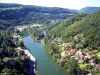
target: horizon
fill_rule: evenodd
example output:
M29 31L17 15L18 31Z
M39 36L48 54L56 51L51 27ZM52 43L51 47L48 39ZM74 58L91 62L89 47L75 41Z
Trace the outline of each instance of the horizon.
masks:
M78 10L83 8L86 7L100 7L100 0L74 0L76 1L70 0L58 0L60 1L55 0L47 1L48 0L44 0L38 1L40 0L33 0L35 1L31 0L25 0L27 1L23 0L0 0L0 3L13 3L27 5L33 5L37 6L50 7L56 7L65 8Z

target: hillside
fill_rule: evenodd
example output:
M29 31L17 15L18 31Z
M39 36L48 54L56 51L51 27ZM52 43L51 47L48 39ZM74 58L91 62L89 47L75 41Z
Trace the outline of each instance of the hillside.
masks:
M35 23L42 23L46 24L44 23L48 24L55 20L65 19L69 17L77 14L77 12L73 10L63 8L51 7L47 7L35 6L29 5L13 4L2 4L4 3L0 4L0 29L5 29L11 26L20 25L34 22Z
M24 53L26 52L20 49L25 49L23 45L23 42L22 41L18 41L18 39L13 37L12 36L12 35L14 31L14 29L9 29L11 30L5 30L7 31L0 30L0 75L35 75L34 68L31 67L35 64L32 64L33 61L28 57L29 56Z
M71 19L66 19L63 23L59 23L59 24L52 27L48 29L47 34L47 36L45 38L45 47L48 52L52 57L54 61L55 62L65 69L69 74L74 75L89 75L87 74L96 75L100 75L100 43L100 12L97 12L97 13L89 15L83 14L78 15L70 18Z
M77 12L81 13L92 14L96 12L100 11L100 7L85 7L81 9Z
M100 42L99 37L100 39L99 33L100 35L100 28L99 30L100 26L100 12L97 12L97 13L89 15L83 18L82 16L81 18L77 20L77 17L77 16L73 18L76 19L76 20L71 19L65 20L65 22L60 24L59 25L54 27L48 30L50 30L48 33L48 34L49 39L51 35L53 39L54 38L60 37L64 40L72 43L72 47L77 48L81 48L86 49L84 48L93 49L99 49L100 47Z

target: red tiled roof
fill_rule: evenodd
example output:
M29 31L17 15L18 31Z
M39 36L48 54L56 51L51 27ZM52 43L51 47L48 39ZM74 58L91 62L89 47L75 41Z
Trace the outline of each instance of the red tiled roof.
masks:
M87 55L92 55L93 53L94 52L90 51L85 54Z
M100 68L100 64L97 64L96 67Z
M70 51L71 55L74 55L77 51L73 49Z

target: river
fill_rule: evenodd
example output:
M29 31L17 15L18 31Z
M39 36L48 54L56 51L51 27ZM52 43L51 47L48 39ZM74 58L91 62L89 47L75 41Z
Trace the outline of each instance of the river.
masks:
M23 38L23 39L25 46L29 49L33 56L35 56L36 60L37 58L37 63L38 75L66 75L68 74L64 71L66 70L62 70L64 69L58 67L53 61L49 55L48 55L43 47L43 44L42 43L38 43L33 40L31 36L26 36L24 37Z

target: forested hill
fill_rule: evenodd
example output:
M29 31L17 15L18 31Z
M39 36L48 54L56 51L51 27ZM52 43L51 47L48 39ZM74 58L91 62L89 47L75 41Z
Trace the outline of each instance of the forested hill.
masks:
M79 13L83 13L92 14L97 12L100 11L100 7L85 7L81 9L80 8Z
M46 7L40 6L28 5L14 4L10 4L0 3L0 8L10 8L8 9L16 8L21 9L19 7L23 8L25 11L25 8L27 8L27 12L31 12L44 13L56 14L67 13L71 13L69 14L73 13L72 14L78 13L74 10L71 10L66 8L52 7ZM31 8L32 8L32 9L31 10Z
M47 7L35 6L29 5L13 4L8 4L0 3L0 29L5 29L11 26L20 25L27 23L35 22L36 24L36 22L41 23L45 23L47 24L51 22L51 20L65 19L69 17L77 14L78 13L74 10L67 9L63 8L51 7Z
M100 12L97 12L97 13L89 15L83 18L82 16L77 16L72 19L65 20L65 22L60 24L59 25L54 27L50 29L48 33L48 37L46 37L50 39L50 36L53 36L51 37L52 39L55 38L60 37L64 40L68 42L71 42L72 44L72 48L81 48L85 49L88 48L89 50L93 50L91 49L95 50L95 49L99 50L100 48ZM77 17L78 17L79 18L80 17L81 18L79 19L77 21Z

